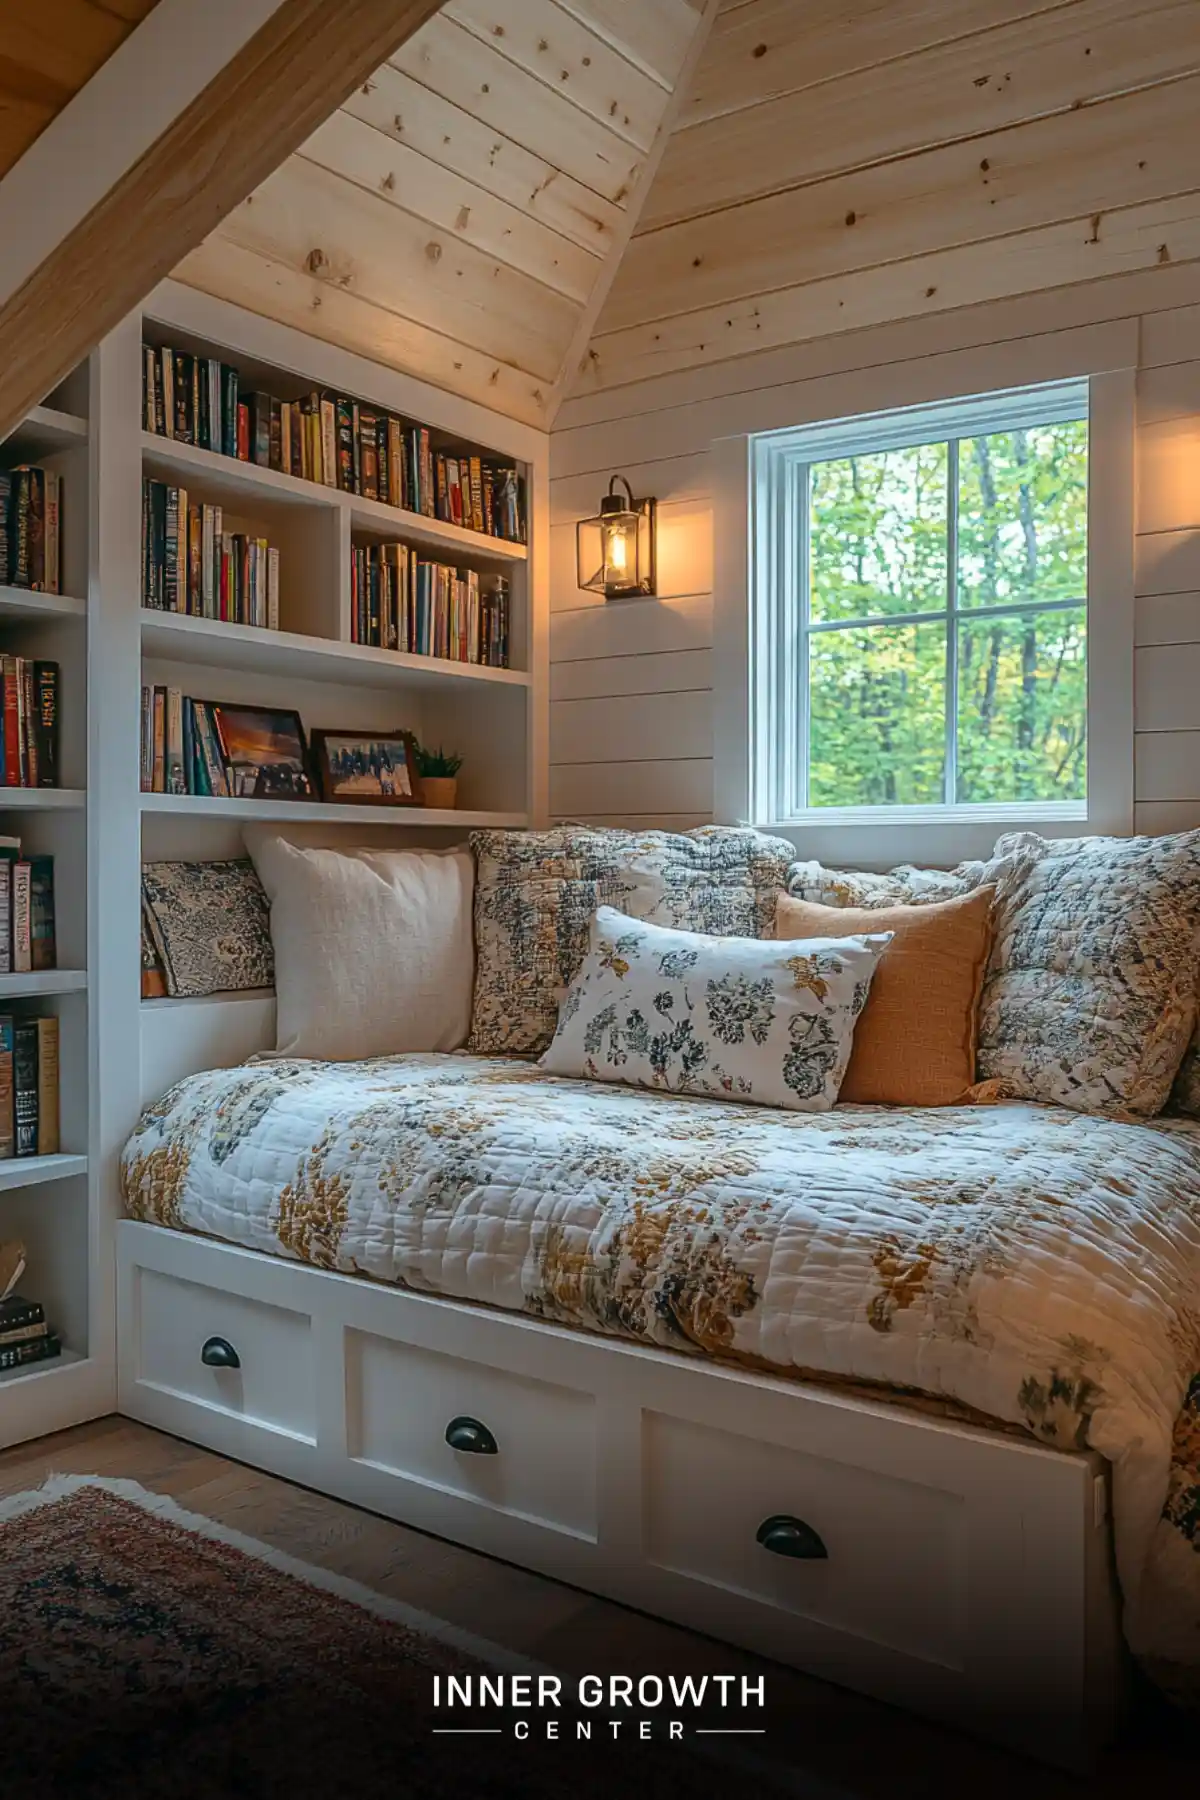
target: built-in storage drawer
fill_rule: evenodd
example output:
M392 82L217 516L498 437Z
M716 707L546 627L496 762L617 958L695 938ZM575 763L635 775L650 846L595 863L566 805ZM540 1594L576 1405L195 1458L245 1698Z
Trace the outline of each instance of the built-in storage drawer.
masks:
M311 1320L306 1313L210 1287L144 1266L136 1270L137 1379L140 1384L199 1403L216 1411L311 1442L315 1440L315 1393Z
M586 1392L353 1329L346 1333L347 1424L350 1456L375 1467L484 1504L499 1511L591 1539L596 1528L595 1402Z
M652 1564L924 1659L955 1666L964 1653L966 1522L962 1496L923 1483L649 1411L643 1415L646 1552Z

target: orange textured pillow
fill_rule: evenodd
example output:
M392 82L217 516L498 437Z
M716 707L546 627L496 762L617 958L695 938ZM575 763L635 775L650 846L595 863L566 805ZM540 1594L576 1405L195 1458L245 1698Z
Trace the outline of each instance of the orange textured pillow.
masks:
M852 1056L839 1096L840 1102L936 1108L968 1101L974 1083L978 1003L990 952L993 888L988 885L940 903L870 909L829 907L781 895L776 905L776 938L847 937L866 931L895 934L877 967L866 1006L855 1030Z

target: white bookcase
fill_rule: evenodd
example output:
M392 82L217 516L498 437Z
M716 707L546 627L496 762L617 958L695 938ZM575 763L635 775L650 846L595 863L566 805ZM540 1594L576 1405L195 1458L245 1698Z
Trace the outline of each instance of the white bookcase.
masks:
M0 1003L6 1011L55 1011L61 1020L61 1155L0 1163L0 1238L22 1236L30 1251L24 1290L43 1300L68 1349L62 1359L0 1377L0 1446L62 1428L115 1406L115 1322L111 1232L119 1213L118 1156L142 1105L192 1069L235 1061L274 1044L274 996L264 992L194 1001L140 999L140 871L143 860L243 855L247 827L279 827L308 842L450 846L477 825L521 826L545 819L548 672L547 437L363 358L167 282L0 449L3 462L51 461L64 477L62 596L0 588L0 648L59 661L63 788L0 791L0 831L55 859L59 968L50 974L0 978ZM142 431L142 342L216 356L238 368L242 386L293 399L318 388L348 394L430 427L436 437L518 463L527 481L528 549ZM199 698L294 707L308 728L405 729L463 755L457 810L445 811L171 796L139 791L141 684L167 684ZM350 641L352 544L398 540L511 582L511 668L493 669L360 646ZM253 529L281 549L279 632L142 609L141 493L144 474L188 489L189 500L221 503L230 530Z

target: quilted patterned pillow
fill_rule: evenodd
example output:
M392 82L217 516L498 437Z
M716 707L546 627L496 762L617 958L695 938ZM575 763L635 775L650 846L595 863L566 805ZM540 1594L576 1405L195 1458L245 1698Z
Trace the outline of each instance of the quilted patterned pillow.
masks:
M1004 854L998 844L990 859L960 862L954 869L940 870L901 865L883 873L833 870L816 861L794 861L788 871L787 892L793 898L815 904L844 908L869 909L939 904L989 884L996 888L998 902L1017 885L1036 858L1034 843L1026 834L1010 834Z
M1196 1023L1200 953L1200 831L1168 837L1100 838L1048 841L1029 834L1013 834L997 841L996 858L1017 855L1030 859L1018 885L997 909L995 942L981 1004L977 1072L979 1081L996 1083L996 1094L1061 1104L1087 1112L1151 1116L1163 1109Z
M272 987L275 977L268 901L251 860L243 858L224 861L151 862L142 866L143 924L163 971L167 995L198 998L216 993Z
M892 933L771 941L701 935L650 924L603 906L592 921L587 956L563 1004L555 1036L539 1066L550 1073L821 1113L833 1107L850 1059L855 1023L865 1006L872 978Z
M790 844L749 829L709 826L684 834L625 831L564 826L540 832L478 831L470 839L476 858L475 922L476 970L470 1051L477 1054L541 1053L555 1034L559 1003L584 961L591 921L599 905L613 905L632 915L664 925L715 935L765 938L772 932L776 899L794 854Z

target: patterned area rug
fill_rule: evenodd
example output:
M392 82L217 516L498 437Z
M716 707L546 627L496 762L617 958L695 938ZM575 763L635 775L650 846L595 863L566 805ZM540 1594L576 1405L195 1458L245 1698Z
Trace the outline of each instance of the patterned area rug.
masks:
M535 1667L443 1623L225 1529L131 1483L71 1476L0 1504L0 1760L5 1795L188 1800L308 1796L426 1800L450 1795L468 1800L611 1800L618 1782L650 1800L691 1800L743 1784L749 1770L720 1766L687 1746L552 1745L514 1738L509 1719L500 1735L446 1738L433 1732L447 1717L432 1708L433 1677ZM752 1779L761 1794L801 1791L756 1766Z

